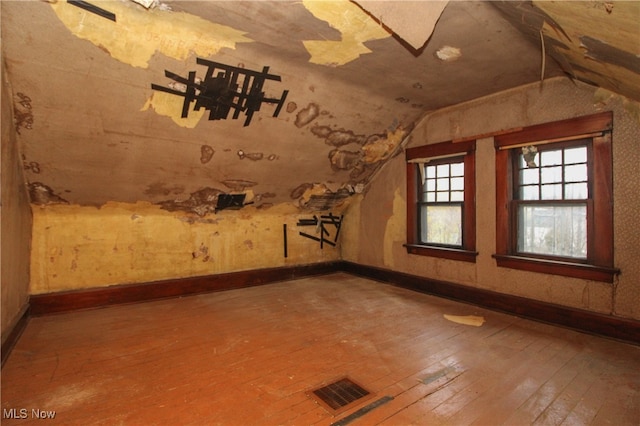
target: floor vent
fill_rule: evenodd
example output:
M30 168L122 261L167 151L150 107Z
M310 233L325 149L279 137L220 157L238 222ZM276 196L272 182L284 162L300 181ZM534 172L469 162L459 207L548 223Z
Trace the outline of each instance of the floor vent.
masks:
M346 377L345 377L334 382L316 389L312 390L309 394L330 412L336 414L344 411L372 397L371 393L358 384Z

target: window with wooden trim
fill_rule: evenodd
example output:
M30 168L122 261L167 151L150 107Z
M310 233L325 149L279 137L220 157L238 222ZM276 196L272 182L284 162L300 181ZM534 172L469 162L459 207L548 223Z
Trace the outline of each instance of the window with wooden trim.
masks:
M407 242L406 246L408 253L474 262L477 255L475 251L475 140L459 143L446 142L407 149L406 153L407 163Z
M601 281L612 282L618 270L613 267L612 156L611 138L612 112L528 127L519 131L495 137L496 155L496 211L497 229L495 258L499 266Z

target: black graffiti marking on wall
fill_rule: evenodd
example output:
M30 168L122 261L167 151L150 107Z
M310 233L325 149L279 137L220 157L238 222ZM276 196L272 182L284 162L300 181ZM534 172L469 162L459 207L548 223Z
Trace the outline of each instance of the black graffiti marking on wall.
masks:
M328 215L322 215L318 218L315 214L312 219L300 219L297 224L297 226L310 227L316 227L316 233L320 233L320 236L313 235L300 231L298 235L320 242L320 248L323 249L325 243L335 247L338 239L342 223L343 215L339 216L336 216L331 213ZM329 230L330 226L336 229L333 238Z

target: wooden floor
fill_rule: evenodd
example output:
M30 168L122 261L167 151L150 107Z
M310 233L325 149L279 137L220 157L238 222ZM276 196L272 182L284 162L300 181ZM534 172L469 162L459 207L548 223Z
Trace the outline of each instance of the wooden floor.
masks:
M640 425L640 347L547 325L339 273L326 276L182 298L32 318L2 371L2 424L127 425L328 425L346 418L342 424L365 425L500 425ZM336 417L311 398L307 392L347 375L375 395ZM481 327L446 320L444 315L484 317ZM358 410L388 396L366 414ZM55 415L54 420L44 421L35 415Z

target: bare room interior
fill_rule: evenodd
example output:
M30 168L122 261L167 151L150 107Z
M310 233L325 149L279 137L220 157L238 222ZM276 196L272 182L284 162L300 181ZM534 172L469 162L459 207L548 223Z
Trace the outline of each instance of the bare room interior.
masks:
M85 425L498 425L640 425L640 233L637 229L640 200L640 1L327 1L37 0L1 2L1 212L2 423Z

